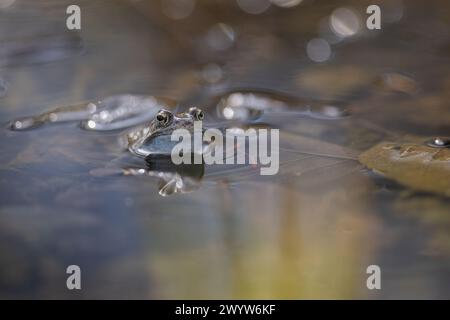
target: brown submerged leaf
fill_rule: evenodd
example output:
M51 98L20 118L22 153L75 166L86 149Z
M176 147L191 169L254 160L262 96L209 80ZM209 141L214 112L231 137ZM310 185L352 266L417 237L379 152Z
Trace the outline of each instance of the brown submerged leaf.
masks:
M411 143L405 143L401 144L384 142L377 145L366 151L359 156L359 161L369 168L375 170L396 181L404 185L414 189L442 194L450 196L450 148L435 148L421 144Z

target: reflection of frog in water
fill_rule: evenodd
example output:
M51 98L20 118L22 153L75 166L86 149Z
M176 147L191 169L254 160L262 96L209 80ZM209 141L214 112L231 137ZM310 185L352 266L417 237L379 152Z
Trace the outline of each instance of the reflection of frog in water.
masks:
M121 170L120 174L126 175L137 176L145 175L155 177L159 179L158 185L159 195L166 196L176 193L188 193L196 190L200 187L204 172L204 164L185 164L175 165L171 162L167 161L167 157L154 157L151 162L148 162L146 168L128 168Z
M369 168L380 172L386 176L395 180L402 184L418 190L438 193L450 196L450 148L444 144L430 144L407 143L400 144L396 143L382 143L373 147L360 155L359 160Z

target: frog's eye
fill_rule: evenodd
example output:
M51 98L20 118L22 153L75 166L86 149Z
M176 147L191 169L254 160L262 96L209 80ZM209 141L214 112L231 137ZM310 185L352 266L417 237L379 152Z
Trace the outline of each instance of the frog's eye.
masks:
M156 120L157 120L159 124L164 126L168 124L169 124L170 121L172 117L171 118L171 113L165 110L161 110L156 116Z
M204 118L204 114L202 110L198 108L194 107L193 107L189 109L189 114L191 114L196 121L202 121Z

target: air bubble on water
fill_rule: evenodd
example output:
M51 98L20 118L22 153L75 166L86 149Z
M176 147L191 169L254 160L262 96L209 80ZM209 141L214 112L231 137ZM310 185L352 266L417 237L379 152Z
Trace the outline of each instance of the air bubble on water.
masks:
M92 120L88 120L86 126L87 124L87 128L91 129L95 129L96 125L96 122Z
M234 115L234 112L232 108L230 107L225 107L223 110L223 116L227 119L233 119Z
M256 15L260 14L264 12L270 7L271 3L269 0L236 0L236 1L238 5L243 11L247 13Z
M122 170L124 175L137 176L141 176L145 174L147 174L147 170L146 170L143 168L127 168Z
M432 147L441 148L446 148L450 147L450 139L448 138L435 137L430 141L427 142L427 145Z
M445 144L443 140L439 138L435 138L437 139L434 139L433 143L438 146L444 146L444 144Z
M10 128L11 130L15 130L18 131L31 129L39 124L33 117L28 117L30 118L24 118L15 120L11 123Z
M244 94L240 93L233 93L231 94L230 94L227 100L228 104L232 107L238 107L245 103L244 97ZM252 97L252 95L248 93L248 97Z
M209 47L214 50L221 51L228 49L234 44L236 36L233 28L227 24L223 23L217 23L211 27L207 32L206 37L206 42Z
M341 7L334 10L331 15L329 21L331 30L338 36L344 38L350 37L356 35L360 31L361 27L361 23L360 18L356 12L352 9L343 7Z
M339 117L341 116L341 112L340 109L334 106L324 106L322 111L324 115L331 117Z
M277 6L285 8L291 8L298 5L304 1L302 0L271 0L272 3Z
M168 17L174 20L184 19L190 16L194 10L196 2L195 0L163 0L161 5L163 13Z
M15 121L13 125L15 129L21 129L23 125L22 121Z
M324 62L330 59L331 55L331 48L329 44L326 40L320 38L317 38L310 40L307 45L306 50L308 56L312 61L317 62Z
M100 112L99 115L100 120L107 122L105 121L111 121L111 116L109 112L104 110Z
M53 122L57 122L58 120L58 115L56 113L52 112L49 114L49 121Z

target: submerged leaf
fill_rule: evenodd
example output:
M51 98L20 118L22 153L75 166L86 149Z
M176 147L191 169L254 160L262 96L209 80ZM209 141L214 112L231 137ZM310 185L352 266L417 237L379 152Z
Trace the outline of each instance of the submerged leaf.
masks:
M383 174L387 177L395 180L404 185L418 190L442 194L450 196L450 148L434 148L425 144L407 143L402 144L392 143L381 143L361 154L359 158L360 162L367 166L367 167Z

